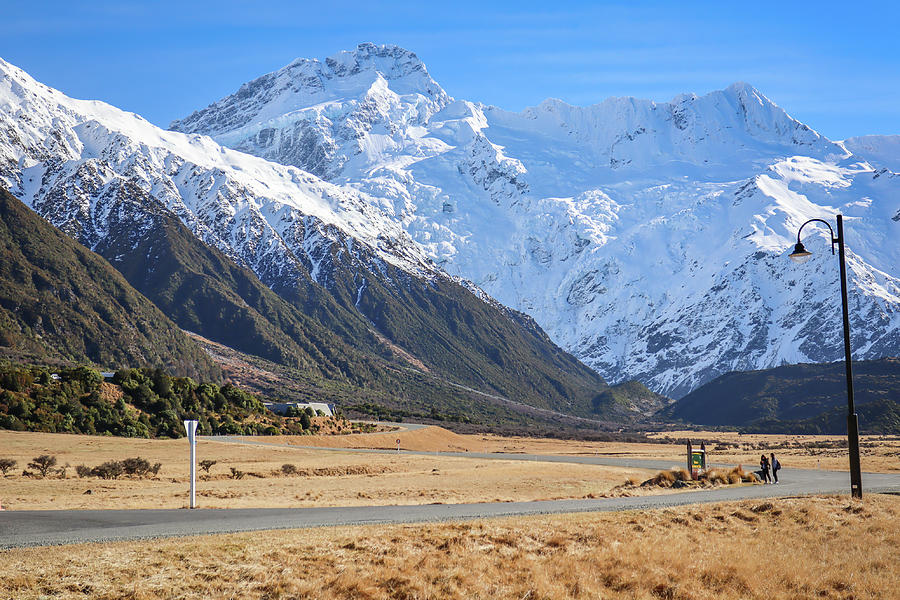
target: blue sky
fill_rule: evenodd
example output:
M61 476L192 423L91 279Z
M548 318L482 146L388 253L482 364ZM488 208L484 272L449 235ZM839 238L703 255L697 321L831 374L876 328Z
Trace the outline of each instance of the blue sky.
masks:
M434 77L452 96L518 110L552 96L579 105L597 103L610 96L637 96L665 102L681 92L705 93L737 81L748 81L797 118L832 139L875 133L900 135L900 10L890 3L768 2L467 2L294 2L91 2L26 2L0 0L0 56L47 84L75 97L105 100L163 126L235 90L241 83L280 67L297 57L325 57L364 41L399 44L417 53Z

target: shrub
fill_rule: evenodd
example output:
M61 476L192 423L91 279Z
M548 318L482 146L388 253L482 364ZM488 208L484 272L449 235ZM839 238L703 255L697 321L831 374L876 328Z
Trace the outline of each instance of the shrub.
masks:
M202 470L208 474L211 467L218 463L214 460L205 459L207 460L200 461L199 465Z
M150 468L148 472L151 475L155 476L158 474L161 467L162 466L160 462L158 462L153 464Z
M308 430L311 425L311 420L309 415L305 412L302 412L300 418L300 422L301 426L304 430Z
M102 479L116 479L124 473L124 467L120 461L108 461L100 465L91 469L91 474Z
M46 455L40 455L40 456L33 458L28 467L36 470L42 478L46 477L52 468L56 465L57 461L56 456Z
M230 468L231 472L231 475L233 479L241 479L244 477L245 473L233 467Z
M292 464L283 464L281 468L282 473L286 475L295 475L299 472L296 466Z
M128 475L136 475L139 477L145 476L151 467L150 463L146 459L139 457L132 458L126 458L121 462L124 473Z
M17 461L12 459L6 458L0 458L0 472L5 476L9 471L17 465Z
M77 476L81 478L86 478L92 476L92 469L83 464L81 465L77 465L75 468Z

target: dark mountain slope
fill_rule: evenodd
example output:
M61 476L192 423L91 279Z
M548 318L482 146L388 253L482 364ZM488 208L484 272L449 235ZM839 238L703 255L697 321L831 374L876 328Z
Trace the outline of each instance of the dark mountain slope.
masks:
M135 190L130 199L122 199L123 213L133 216L111 224L114 235L107 236L96 248L99 253L108 257L135 287L146 294L181 327L233 348L289 366L310 370L317 375L331 378L356 377L362 382L374 367L370 358L356 351L331 329L289 303L262 284L252 272L239 266L220 252L202 243L189 232L186 227L152 198ZM369 341L374 347L375 341L360 318L354 323L343 315L344 319L327 321L347 336Z
M388 264L357 260L349 261L345 255L325 262L320 267L329 283L329 290L340 305L356 315L362 314L390 342L419 359L432 371L452 381L542 407L584 416L593 415L591 399L608 387L600 376L554 344L531 318L493 302L485 302L455 281L442 277L426 280L414 277ZM291 298L303 292L303 287L275 287L284 297ZM298 297L296 301L308 304L310 299Z
M810 433L840 433L846 431L846 412L847 400L844 362L790 365L766 370L728 373L697 389L656 415L665 420L677 419L694 424L738 426L760 431ZM900 358L886 358L879 360L854 362L854 397L862 431L874 433L900 433Z
M163 367L179 374L208 378L217 376L218 371L206 355L151 302L134 289L123 277L103 259L58 231L5 190L0 189L0 349L7 356L39 360L86 361L108 368L143 365Z

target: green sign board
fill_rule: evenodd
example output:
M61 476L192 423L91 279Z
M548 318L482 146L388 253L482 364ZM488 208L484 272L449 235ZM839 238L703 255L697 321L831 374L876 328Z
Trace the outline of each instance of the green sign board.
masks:
M693 477L695 477L703 471L705 467L705 452L701 450L695 451L692 450L691 455L691 472Z

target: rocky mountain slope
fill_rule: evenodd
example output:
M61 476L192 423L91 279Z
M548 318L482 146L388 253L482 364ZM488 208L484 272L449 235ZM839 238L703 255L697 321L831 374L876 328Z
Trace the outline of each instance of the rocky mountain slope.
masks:
M900 183L892 138L862 138L834 143L793 118L753 87L742 82L704 96L684 94L665 104L632 98L613 98L582 108L553 99L518 113L448 97L415 54L397 47L366 44L321 61L304 59L243 85L237 92L171 125L172 130L209 135L224 145L310 171L371 198L442 270L470 280L500 302L533 317L552 339L613 382L637 378L655 390L677 398L726 371L767 368L784 363L831 361L841 357L837 266L821 229L807 229L814 258L801 268L786 260L800 225L808 219L845 214L855 357L873 358L900 353L900 245L889 243L900 235Z
M430 372L456 384L548 409L589 416L597 415L593 399L608 388L600 376L554 345L530 318L497 303L475 287L445 275L403 229L383 201L357 189L329 183L295 167L284 166L219 146L210 137L162 131L137 116L98 102L75 100L39 83L15 67L0 60L0 179L25 203L57 227L105 257L181 326L221 343L295 367L305 368L326 380L351 381L361 391L390 365ZM398 378L386 374L378 385L387 386Z
M65 236L0 187L0 357L16 360L75 362L86 361L111 369L140 365L166 368L184 376L217 377L219 372L207 355L197 346L151 302L139 293L113 268L102 258Z

